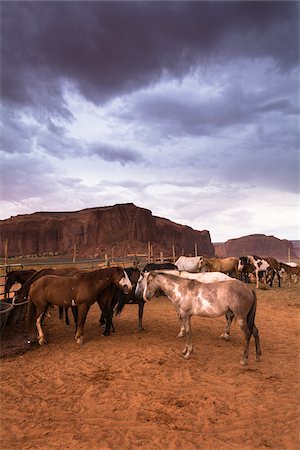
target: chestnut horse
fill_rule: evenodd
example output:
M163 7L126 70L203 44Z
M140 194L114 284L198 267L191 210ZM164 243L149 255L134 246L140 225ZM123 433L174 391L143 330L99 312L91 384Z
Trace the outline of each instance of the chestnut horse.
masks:
M38 271L34 271L31 277L27 279L20 289L15 293L14 300L15 304L26 301L28 297L29 290L32 284L37 280L46 275L51 275L66 276L73 275L78 272L78 269L72 268L64 268L58 269L50 268L46 268ZM68 327L70 324L68 313L68 308L59 307L59 317L61 320L64 310L65 312L65 322ZM75 323L76 323L76 310L72 306L72 311Z
M239 278L238 266L239 262L238 258L232 257L225 258L211 257L202 257L199 268L201 272L221 272L226 274L233 275L237 278Z
M31 286L29 292L29 299L28 316L29 326L33 326L34 318L38 332L38 341L40 345L45 343L45 337L41 326L43 317L47 309L49 304L65 307L77 306L78 310L78 321L76 328L75 340L79 344L83 344L83 333L86 317L90 307L97 299L103 290L112 284L126 292L131 292L132 285L126 273L121 267L110 267L112 268L99 269L92 271L79 271L72 276L65 276L47 275L34 282Z
M251 290L248 286L239 280L234 279L222 282L202 283L196 280L187 279L169 274L150 272L143 292L143 297L145 301L150 300L155 294L158 289L163 290L170 299L174 305L178 315L184 325L186 333L186 345L182 352L185 358L189 358L193 349L191 339L191 326L190 322L191 316L195 315L214 318L224 315L229 311L235 316L244 334L245 340L241 365L247 364L250 338L254 336L256 347L256 361L260 360L261 352L258 330L255 325L255 318L257 301L255 292ZM138 281L136 290L140 289Z

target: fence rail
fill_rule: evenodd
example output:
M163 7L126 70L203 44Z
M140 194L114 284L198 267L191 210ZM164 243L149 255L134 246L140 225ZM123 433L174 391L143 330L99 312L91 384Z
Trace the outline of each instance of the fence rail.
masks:
M0 300L4 299L5 274L11 270L33 268L39 268L38 270L45 268L50 268L72 266L80 268L89 268L91 269L107 267L115 265L119 265L123 267L133 266L137 266L142 269L148 262L174 262L173 256L164 257L162 253L159 258L151 257L147 255L127 255L123 257L116 257L108 258L106 255L105 258L84 260L68 261L60 260L62 261L50 261L36 262L12 263L0 264ZM11 300L11 297L17 290L12 288L7 298Z

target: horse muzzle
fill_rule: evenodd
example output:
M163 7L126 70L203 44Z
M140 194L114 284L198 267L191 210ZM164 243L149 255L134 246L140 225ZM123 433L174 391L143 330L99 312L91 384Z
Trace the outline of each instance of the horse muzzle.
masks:
M132 289L132 286L125 285L124 284L123 289L124 294L128 294L131 293Z

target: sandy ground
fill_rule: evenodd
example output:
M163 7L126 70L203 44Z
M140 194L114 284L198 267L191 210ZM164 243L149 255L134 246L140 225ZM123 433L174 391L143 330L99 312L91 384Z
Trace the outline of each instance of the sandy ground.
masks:
M299 287L295 286L258 291L258 308L256 322L260 332L263 355L261 363L255 361L254 341L251 342L248 368L241 367L239 363L243 344L242 335L237 324L233 325L231 340L227 343L218 337L223 330L224 318L214 319L192 318L194 352L189 360L184 360L181 355L183 340L176 338L179 327L174 308L165 297L152 300L145 306L144 323L145 331L141 334L136 331L137 305L127 305L120 316L114 320L116 331L111 337L103 337L98 326L98 305L93 305L87 320L84 346L78 346L73 339L73 327L66 328L63 322L59 322L56 310L46 322L45 329L48 344L42 347L34 346L28 351L13 355L13 335L5 331L2 337L2 354L1 365L1 449L116 449L120 450L138 449L249 449L266 448L295 450L300 448L299 424ZM22 337L21 329L18 338Z

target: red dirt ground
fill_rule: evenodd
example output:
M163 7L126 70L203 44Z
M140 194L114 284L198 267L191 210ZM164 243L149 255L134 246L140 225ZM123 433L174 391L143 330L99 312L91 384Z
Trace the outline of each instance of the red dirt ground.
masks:
M152 300L145 307L144 321L145 333L139 334L136 329L137 306L128 305L114 321L116 332L110 337L102 337L97 321L99 316L98 306L94 305L90 311L85 330L85 344L79 347L73 339L73 327L67 328L59 321L56 310L44 325L48 344L42 347L36 346L29 348L21 329L16 333L5 331L2 336L2 355L1 366L1 435L0 444L2 449L101 449L106 450L157 449L203 449L208 450L261 449L265 448L295 450L300 448L299 423L299 287L294 286L258 291L258 306L256 323L260 332L263 355L260 363L256 363L254 344L252 339L248 368L242 368L239 363L243 344L242 335L237 324L233 325L231 340L226 342L219 338L224 326L224 318L214 319L192 318L194 352L188 361L181 357L183 341L175 337L180 327L173 306L165 297Z

